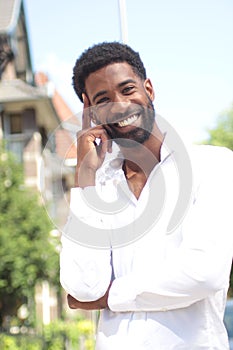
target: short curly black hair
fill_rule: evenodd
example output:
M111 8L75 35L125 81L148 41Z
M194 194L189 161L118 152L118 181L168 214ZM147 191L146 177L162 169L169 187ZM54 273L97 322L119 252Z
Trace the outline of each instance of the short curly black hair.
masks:
M82 54L77 60L73 69L73 75L72 80L74 89L80 100L83 102L82 95L85 91L85 81L90 74L110 64L120 62L127 62L131 66L134 71L141 79L146 80L146 71L143 63L138 53L128 46L128 45L117 42L103 42L90 47L82 53Z

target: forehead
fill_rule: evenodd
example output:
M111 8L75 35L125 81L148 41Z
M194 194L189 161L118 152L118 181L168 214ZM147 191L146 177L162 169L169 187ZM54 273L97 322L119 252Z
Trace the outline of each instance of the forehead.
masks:
M128 63L124 62L119 62L121 63L116 63L110 64L104 67L89 75L85 82L85 86L88 96L93 96L99 89L103 90L109 90L118 87L121 83L130 79L137 81L141 80Z

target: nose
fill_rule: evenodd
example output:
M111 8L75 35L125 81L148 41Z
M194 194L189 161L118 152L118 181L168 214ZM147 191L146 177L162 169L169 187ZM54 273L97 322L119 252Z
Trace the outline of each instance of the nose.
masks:
M130 103L128 96L125 96L120 93L116 92L112 97L112 101L109 105L109 111L113 114L123 113L129 107Z
M96 111L95 113L97 116L96 120L98 121L97 123L94 121L95 124L100 124L111 123L114 121L122 119L122 115L124 115L128 110L131 103L127 97L128 96L123 96L118 94L114 94L111 98L111 102L104 103L99 105L97 105Z
M110 103L109 106L109 111L112 115L121 114L125 112L128 108L130 104L129 101L124 101L120 100L122 101L115 101Z

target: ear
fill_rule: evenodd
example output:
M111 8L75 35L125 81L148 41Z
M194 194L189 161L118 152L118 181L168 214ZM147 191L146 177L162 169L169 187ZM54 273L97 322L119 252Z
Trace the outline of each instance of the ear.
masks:
M153 101L155 96L155 95L154 91L153 86L149 78L147 78L144 82L144 87L147 94L151 101Z
M88 97L86 93L82 93L82 97L84 106L84 108L88 108L90 106L90 102Z

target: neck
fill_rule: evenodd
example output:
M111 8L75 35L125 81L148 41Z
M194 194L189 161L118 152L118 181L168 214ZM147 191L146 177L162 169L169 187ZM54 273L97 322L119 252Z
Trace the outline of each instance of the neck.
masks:
M121 151L125 159L124 166L124 170L127 178L132 173L140 173L142 172L148 177L150 173L154 167L160 160L160 152L161 146L163 142L164 136L161 132L155 122L155 124L149 138L142 144L131 148L121 147Z

